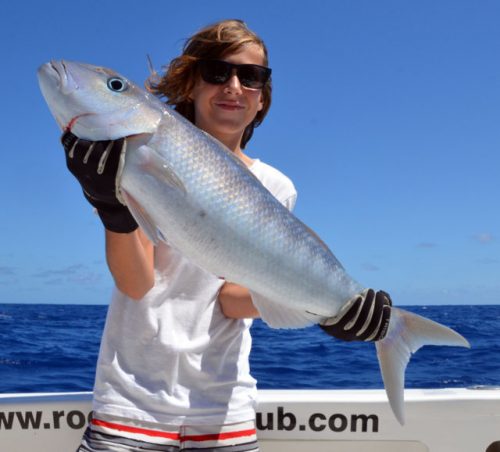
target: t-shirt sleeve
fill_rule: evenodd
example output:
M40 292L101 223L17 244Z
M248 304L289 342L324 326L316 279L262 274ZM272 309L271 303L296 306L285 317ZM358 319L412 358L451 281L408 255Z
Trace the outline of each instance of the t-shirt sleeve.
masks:
M282 204L289 210L292 211L295 205L297 197L297 192L293 183L287 176L275 168L258 160L257 160L251 168L251 170L269 192Z

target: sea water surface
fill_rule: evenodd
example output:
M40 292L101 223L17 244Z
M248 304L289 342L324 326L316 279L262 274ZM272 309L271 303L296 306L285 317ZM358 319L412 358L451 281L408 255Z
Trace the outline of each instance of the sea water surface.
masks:
M108 306L96 305L62 305L0 304L0 393L88 391L92 389L99 344ZM253 344L251 359L252 372L260 389L282 389L287 388L328 389L383 388L373 344L341 342L326 335L317 327L295 330L272 330L261 321L255 321L252 328ZM465 306L409 306L404 308L425 316L455 329L467 338L472 345L472 349L426 346L413 356L406 373L406 388L429 388L487 386L500 386L500 305L469 305Z

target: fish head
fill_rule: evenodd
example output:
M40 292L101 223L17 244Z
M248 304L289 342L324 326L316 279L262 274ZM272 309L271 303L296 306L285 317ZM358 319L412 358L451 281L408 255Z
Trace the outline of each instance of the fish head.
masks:
M80 138L91 141L112 140L133 135L154 133L166 108L156 97L140 88L128 79L109 69L82 63L60 60L43 64L38 70L38 77L41 90L52 114L63 131L70 131Z

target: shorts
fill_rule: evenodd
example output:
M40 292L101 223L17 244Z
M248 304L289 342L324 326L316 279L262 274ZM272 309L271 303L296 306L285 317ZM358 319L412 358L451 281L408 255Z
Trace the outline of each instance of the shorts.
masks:
M215 426L210 425L182 426L167 425L138 422L116 418L110 419L101 416L93 419L84 434L81 444L76 452L178 452L182 451L227 452L259 452L256 433L255 422L253 421Z

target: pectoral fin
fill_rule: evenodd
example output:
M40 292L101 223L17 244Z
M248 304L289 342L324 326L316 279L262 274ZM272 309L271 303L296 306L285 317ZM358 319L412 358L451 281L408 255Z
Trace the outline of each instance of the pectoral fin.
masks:
M126 191L122 189L121 193L124 200L126 204L132 215L135 219L150 241L156 246L160 240L164 241L161 233L155 224L152 220L147 213L131 195Z
M127 138L127 145L126 150L122 151L123 161L126 153L132 153L138 165L143 169L145 174L149 174L176 190L186 193L186 189L183 183L169 164L154 148L149 145L151 134L139 134ZM117 184L119 184L121 178L118 178ZM120 165L123 167L124 162Z
M147 151L147 157L143 164L144 172L152 175L157 179L169 185L173 189L178 190L183 193L186 194L186 189L184 184L167 161L162 158L154 149L144 149L144 145L142 151Z

